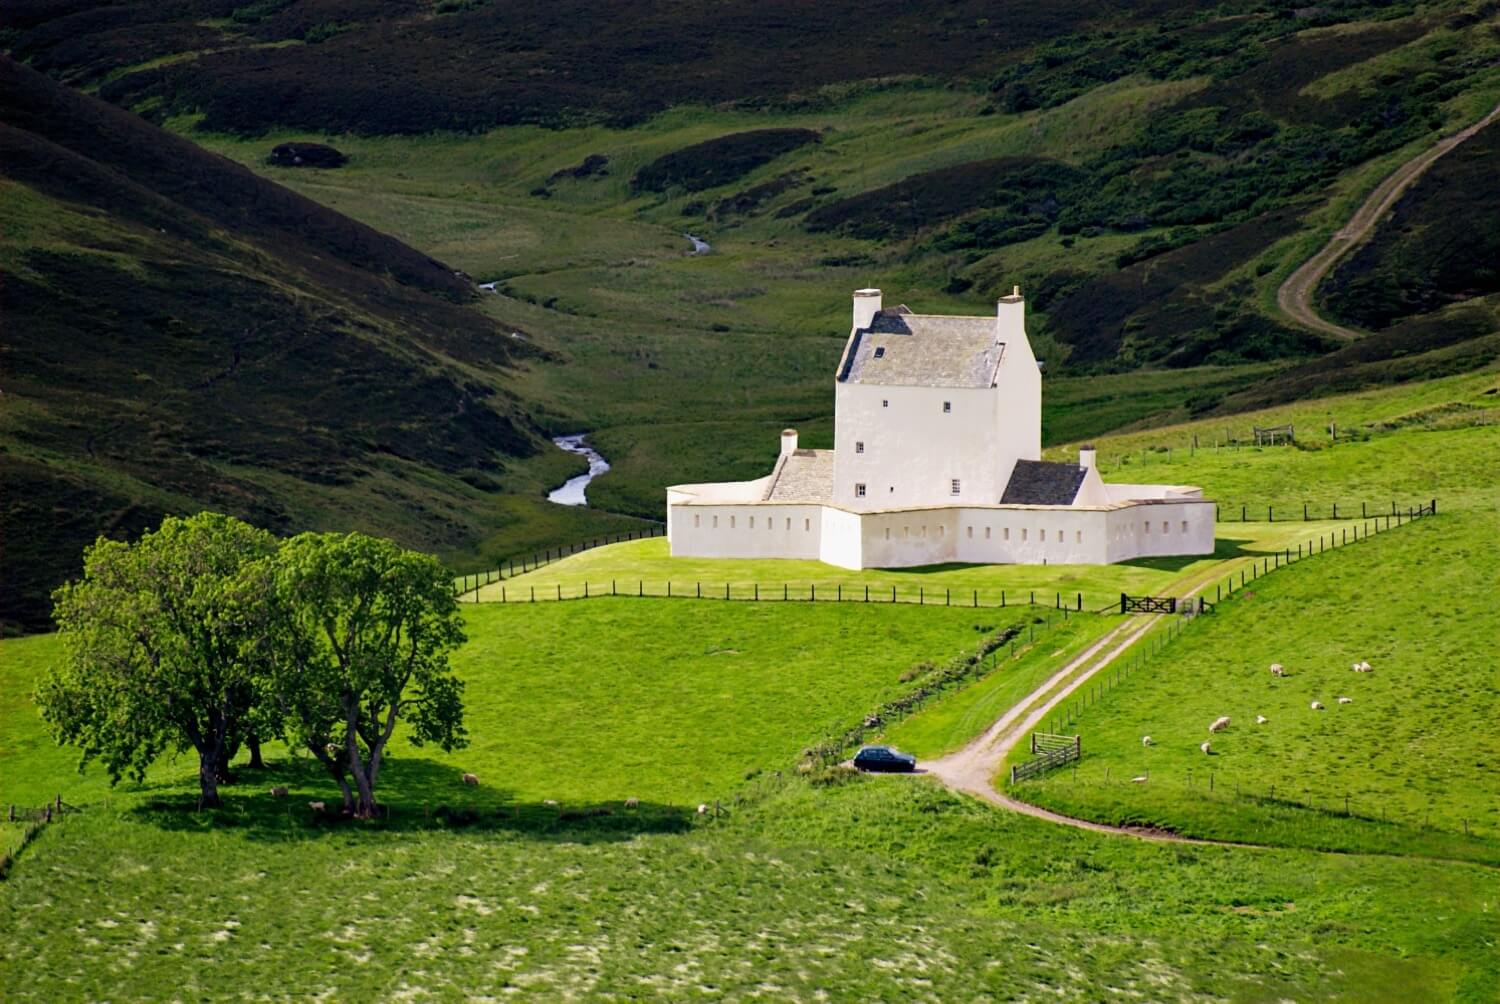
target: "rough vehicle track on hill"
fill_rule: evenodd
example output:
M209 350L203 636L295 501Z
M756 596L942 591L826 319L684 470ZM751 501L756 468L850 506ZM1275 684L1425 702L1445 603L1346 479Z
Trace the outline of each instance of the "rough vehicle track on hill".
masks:
M1322 318L1313 308L1312 301L1317 286L1337 261L1368 237L1375 227L1401 196L1416 181L1441 157L1500 117L1499 103L1487 115L1464 129L1440 140L1435 145L1398 167L1375 188L1342 228L1333 235L1325 246L1294 271L1277 290L1278 308L1293 320L1309 328L1346 340L1360 337L1363 333Z

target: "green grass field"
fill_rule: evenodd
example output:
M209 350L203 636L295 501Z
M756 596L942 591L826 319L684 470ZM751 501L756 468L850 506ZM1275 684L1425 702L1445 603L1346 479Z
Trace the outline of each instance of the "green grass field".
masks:
M1493 656L1500 620L1486 588L1500 578L1493 534L1500 524L1492 508L1439 516L1275 574L1235 596L1083 712L1074 726L1089 752L1077 769L1022 787L1022 796L1076 815L1151 823L1198 835L1281 844L1305 842L1393 849L1471 833L1500 862L1500 745L1491 724L1500 709L1500 679ZM1210 722L1222 714L1234 719L1229 729L1212 738L1213 756L1199 752ZM1347 813L1382 826L1349 827L1320 818L1331 812L1341 816ZM1288 677L1275 680L1266 669L1273 661L1286 665ZM1350 665L1365 659L1376 668L1371 674L1354 674ZM1147 784L1130 784L1132 776L1150 776Z

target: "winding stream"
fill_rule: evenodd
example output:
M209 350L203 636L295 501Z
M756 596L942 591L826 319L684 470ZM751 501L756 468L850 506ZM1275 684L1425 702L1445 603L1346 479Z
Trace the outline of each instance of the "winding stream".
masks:
M589 466L588 472L572 478L548 494L548 501L562 505L575 506L587 506L586 489L592 480L610 469L609 463L597 452L585 442L586 434L581 433L554 437L552 441L559 448L567 452L583 456L588 460Z

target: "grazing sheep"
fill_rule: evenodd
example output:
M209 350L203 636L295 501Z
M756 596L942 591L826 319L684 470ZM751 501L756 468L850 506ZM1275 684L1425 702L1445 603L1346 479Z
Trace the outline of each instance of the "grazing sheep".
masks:
M1142 784L1147 783L1147 776L1136 776L1131 779L1131 782L1137 784Z
M1344 696L1340 696L1338 699L1338 703L1342 705L1347 704L1353 703L1352 698Z
M1278 663L1273 663L1270 667L1270 671L1273 676L1280 677L1285 677L1285 672L1284 667Z
M557 807L559 803L554 799L544 799L544 805L551 807Z
M635 797L631 797L626 800L624 804L626 809L635 809L639 807L639 799Z
M284 786L277 786L270 789L270 795L273 797L284 797L288 795L288 788Z
M476 774L468 773L462 774L462 780L465 785L474 786L479 786L479 779Z
M1200 745L1200 751L1206 755L1211 755L1212 753L1211 742L1206 741Z
M1230 716L1221 716L1211 723L1209 727L1210 733L1216 733L1222 731L1228 727L1230 723Z
M1268 718L1263 715L1258 715L1256 718L1256 724L1264 724L1268 722Z
M1149 735L1145 735L1147 736L1143 736L1141 741L1143 746L1148 747L1153 745L1153 738Z
M700 803L697 809L697 815L704 816L709 813L710 809L706 804Z
M1362 661L1353 665L1354 671L1361 673L1368 673L1373 672L1371 665L1366 661Z
M315 812L322 812L326 810L325 802L321 801L310 801L308 804L309 809Z
M1324 705L1320 702L1315 700L1311 702L1310 707L1313 710L1324 710Z

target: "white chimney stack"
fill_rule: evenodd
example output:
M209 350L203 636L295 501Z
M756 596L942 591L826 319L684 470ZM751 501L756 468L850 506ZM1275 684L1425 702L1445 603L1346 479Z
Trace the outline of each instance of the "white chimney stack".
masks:
M865 329L870 327L876 313L882 309L882 294L880 289L870 288L856 290L853 295L853 328L858 329Z
M998 341L1013 344L1024 340L1024 300L1020 293L1019 286L1014 286L1011 295L1000 298L997 304L997 324L996 335Z
M1080 467L1087 469L1096 467L1096 452L1095 447L1091 444L1086 444L1079 447L1078 463Z
M780 455L783 457L789 456L796 451L798 443L798 432L794 429L789 428L783 430L781 434L781 440Z

